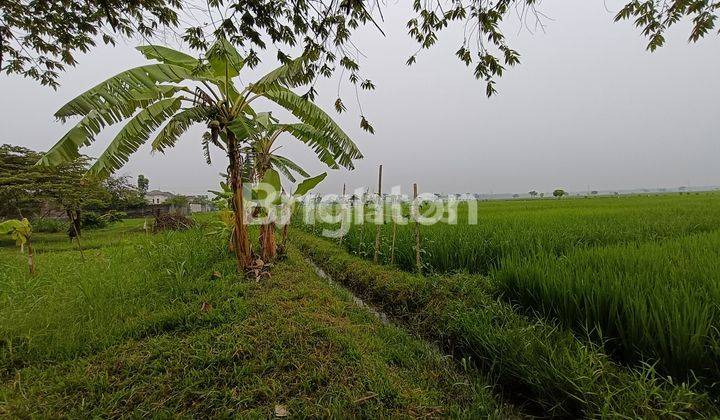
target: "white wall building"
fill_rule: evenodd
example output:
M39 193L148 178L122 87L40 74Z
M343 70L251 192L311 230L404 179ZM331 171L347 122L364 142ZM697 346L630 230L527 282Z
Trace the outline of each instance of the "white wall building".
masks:
M147 192L145 196L146 202L149 204L164 204L168 200L174 196L174 194L158 190L153 190Z

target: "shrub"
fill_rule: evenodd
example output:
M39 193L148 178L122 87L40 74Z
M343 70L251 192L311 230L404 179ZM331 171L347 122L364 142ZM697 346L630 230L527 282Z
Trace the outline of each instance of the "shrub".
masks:
M31 224L34 232L49 233L55 233L62 232L66 231L68 223L65 221L58 219L35 219Z
M103 228L107 226L107 221L101 216L94 212L84 212L81 216L81 227L85 229L94 229Z
M109 223L118 222L122 220L123 218L127 218L127 213L120 211L113 210L109 210L109 211L102 215L102 218Z

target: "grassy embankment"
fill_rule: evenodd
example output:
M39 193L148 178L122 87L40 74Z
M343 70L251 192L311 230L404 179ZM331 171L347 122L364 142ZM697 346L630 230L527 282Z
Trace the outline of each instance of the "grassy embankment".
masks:
M315 275L295 250L274 268L272 278L258 283L236 279L233 263L218 240L207 236L202 229L147 236L140 231L141 222L132 221L84 234L85 262L62 234L35 234L38 272L33 278L27 274L25 260L10 241L0 241L0 416L82 417L135 415L244 416L271 417L279 404L295 416L496 416L505 417L516 413L492 394L489 381L469 367L464 370L430 346L398 328L384 325L363 309L357 307L346 293Z

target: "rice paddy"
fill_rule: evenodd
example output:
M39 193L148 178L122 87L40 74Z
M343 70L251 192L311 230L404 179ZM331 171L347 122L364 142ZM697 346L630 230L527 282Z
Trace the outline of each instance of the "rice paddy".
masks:
M653 365L660 371L681 380L699 380L713 390L720 379L718 327L720 323L720 278L717 273L720 266L720 193L697 194L501 201L458 204L457 224L441 223L420 227L422 269L424 273L465 273L484 276L493 294L515 304L528 314L542 317L572 328L578 337L589 337L617 360L630 366ZM388 265L393 258L396 266L407 271L416 271L414 224L393 226L387 211L381 229L379 261ZM374 258L376 224L353 225L340 243L352 253L365 258ZM337 225L318 224L304 227L316 234ZM396 231L395 247L391 244L393 227ZM469 224L474 212L477 216L477 224Z

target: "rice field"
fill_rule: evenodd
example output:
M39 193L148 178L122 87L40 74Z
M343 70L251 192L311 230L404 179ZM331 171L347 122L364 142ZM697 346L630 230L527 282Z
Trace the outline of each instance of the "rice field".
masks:
M463 202L458 203L456 224L439 223L421 227L421 249L425 271L443 272L462 271L485 274L501 266L503 259L509 257L527 257L542 253L561 255L572 250L604 245L638 243L679 237L690 234L708 232L720 228L720 193L703 193L699 195L676 195L616 197L503 201L477 202L477 224L468 224L470 204ZM341 243L351 252L361 256L373 256L376 225L368 223L361 225L353 224ZM415 269L414 238L413 224L397 225L395 264L402 269ZM390 262L392 227L390 211L385 211L385 222L381 227L381 261ZM325 228L336 228L339 224L317 224L306 227L319 235ZM366 221L374 211L369 204L366 209ZM403 208L404 215L409 215L409 208Z
M493 275L495 286L504 294L523 306L556 318L580 331L586 331L605 341L605 346L619 358L629 361L636 359L660 360L664 370L678 377L684 377L690 370L714 383L720 380L720 337L718 331L720 313L720 231L653 243L613 246L580 250L558 258L548 255L539 255L528 260L516 259L506 260L502 268Z
M423 271L427 273L463 272L484 275L496 294L521 307L530 314L553 319L572 328L578 336L588 337L603 345L614 358L633 366L643 362L655 365L662 372L683 380L698 378L713 388L720 378L720 343L718 336L720 289L720 193L700 194L503 201L477 203L477 225L468 224L472 204L459 203L457 224L441 223L420 227ZM338 241L350 252L365 258L373 258L376 225L352 225L347 235ZM414 225L396 225L395 265L407 271L415 270ZM387 216L381 228L380 262L390 264L392 250L392 224ZM330 225L320 225L304 227L317 234Z

